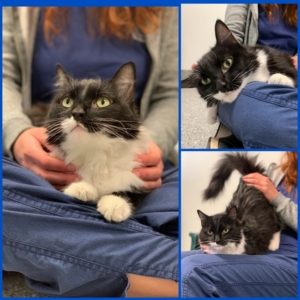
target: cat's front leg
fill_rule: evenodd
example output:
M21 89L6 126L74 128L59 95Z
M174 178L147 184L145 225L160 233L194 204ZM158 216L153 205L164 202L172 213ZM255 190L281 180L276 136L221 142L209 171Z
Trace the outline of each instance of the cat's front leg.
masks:
M268 249L272 251L274 251L278 250L280 243L280 236L281 232L279 232L281 231L274 233L272 238L269 244L269 245Z
M72 183L64 189L64 193L70 196L78 199L84 201L97 201L98 197L99 197L96 188L87 182L83 181L78 181L80 182L76 182Z
M217 121L217 110L218 106L216 105L212 105L214 106L207 107L206 114L206 119L209 125L210 123L211 125L216 123Z
M131 216L133 211L133 207L131 203L123 196L112 194L110 195L106 195L101 197L97 204L97 211L99 211L104 217L107 221L112 222L116 222L118 223L126 220Z
M268 83L273 84L285 85L295 87L295 83L294 83L293 79L283 74L279 73L276 73L271 75L268 81Z

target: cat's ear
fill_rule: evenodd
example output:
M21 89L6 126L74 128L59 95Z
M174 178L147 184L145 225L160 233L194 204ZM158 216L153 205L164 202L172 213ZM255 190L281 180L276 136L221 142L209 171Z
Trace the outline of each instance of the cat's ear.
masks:
M207 218L210 218L208 216L201 211L199 210L197 210L198 215L201 221L202 224Z
M189 77L181 81L181 88L193 88L197 87L199 79L197 75L194 73L192 73Z
M136 74L135 76L136 71L135 70L135 66L133 62L129 62L121 66L119 70L116 72L111 81L116 89L118 97L122 100L126 101L126 102L130 103L134 102L135 79Z
M70 75L66 72L60 64L57 64L56 67L56 81L55 83L56 87L62 87L70 83L72 79Z
M230 218L234 220L237 218L237 207L235 206L231 206L227 209L227 213Z
M220 20L217 20L215 24L215 32L217 43L217 44L222 45L232 45L239 44L235 38L234 37L232 33L228 28L225 23Z

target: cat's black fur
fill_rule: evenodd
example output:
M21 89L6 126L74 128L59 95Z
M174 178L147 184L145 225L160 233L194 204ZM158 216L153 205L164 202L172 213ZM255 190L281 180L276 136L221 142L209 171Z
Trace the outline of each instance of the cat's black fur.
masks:
M259 65L257 58L257 54L258 50L262 50L268 55L267 64L270 75L277 73L283 74L291 78L296 86L297 82L297 72L293 65L289 55L272 48L264 46L245 46L240 44L234 37L223 21L217 20L215 26L215 32L217 41L215 46L199 60L192 74L186 79L182 80L182 88L192 88L196 87L201 96L207 103L207 107L211 107L220 101L213 97L219 92L230 92L235 90L240 87L244 78L258 69ZM233 62L232 65L226 73L222 72L222 65L227 58L232 58ZM203 84L203 80L211 80L210 84Z
M257 254L266 252L274 233L280 231L282 224L279 217L272 206L261 192L254 188L246 185L241 179L237 189L234 193L232 198L226 209L225 213L215 215L209 217L198 211L202 224L202 230L200 234L200 240L204 241L208 239L207 231L209 230L215 233L208 238L215 241L216 237L223 245L230 241L240 242L242 230L246 240L245 250L246 254ZM264 173L264 168L256 162L256 158L251 158L245 154L236 153L238 154L227 154L218 164L211 178L209 185L204 192L204 200L212 199L218 196L232 172L237 169L243 176L253 172ZM224 227L231 228L227 234L219 234Z
M60 65L57 66L57 70L56 87L46 123L49 144L58 145L62 143L65 139L65 135L61 129L60 122L72 116L83 125L90 133L101 132L112 138L121 137L128 140L137 138L139 132L140 122L134 100L135 65L130 62L120 67L111 80L107 81L99 79L75 79L66 73ZM111 100L112 104L107 107L99 109L94 107L94 101L101 97L105 97ZM62 107L62 101L67 98L71 99L76 103L70 108Z

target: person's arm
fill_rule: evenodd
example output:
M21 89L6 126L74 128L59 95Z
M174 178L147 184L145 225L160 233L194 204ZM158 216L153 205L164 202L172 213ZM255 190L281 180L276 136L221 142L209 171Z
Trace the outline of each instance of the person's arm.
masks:
M245 35L246 26L247 18L249 11L249 4L229 4L226 9L225 18L225 22L228 27L232 32L237 40L241 43L243 44Z
M277 193L279 194L271 201L272 206L273 205L283 221L286 222L284 223L293 229L293 230L297 231L297 219L298 221L297 212L297 205L288 198L281 194L282 193Z
M161 149L164 158L167 158L172 152L177 141L178 123L178 46L177 9L168 9L162 21L163 31L162 29L160 39L166 44L164 48L163 52L159 53L160 57L159 59L160 65L159 72L157 75L155 87L150 97L150 103L147 115L143 123L145 127L149 129L152 135L153 140Z
M59 188L77 179L79 177L75 174L73 166L66 166L64 162L51 156L47 150L45 128L34 128L29 118L23 111L23 102L30 99L23 99L22 94L22 85L24 84L21 69L22 62L20 60L21 55L17 51L17 46L15 43L15 34L20 34L19 29L15 28L16 24L14 23L15 17L13 8L7 7L3 9L3 136L3 141L4 153L12 157L24 167L32 171Z
M172 280L165 279L161 278L146 276L134 274L127 274L129 282L129 287L127 293L127 297L178 297L178 283Z
M21 91L22 81L21 71L19 57L17 53L14 37L15 32L15 28L13 12L13 8L5 7L3 10L3 148L5 154L12 156L12 145L21 132L28 128L33 127L29 118L24 114L22 106L22 95Z
M261 174L257 173L252 173L243 177L243 181L249 186L253 186L254 187L263 193L266 198L275 208L280 217L285 223L287 225L296 231L297 231L297 205L291 201L291 200L280 193L269 178Z

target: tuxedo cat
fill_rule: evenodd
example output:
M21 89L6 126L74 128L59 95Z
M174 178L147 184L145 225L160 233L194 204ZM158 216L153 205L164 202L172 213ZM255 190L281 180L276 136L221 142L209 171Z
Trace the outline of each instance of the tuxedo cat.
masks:
M73 78L63 70L62 66L57 66L57 74L55 94L50 109L46 125L48 136L48 143L55 146L54 156L62 158L65 162L74 164L81 179L71 184L64 189L64 193L83 201L92 201L97 203L97 209L107 221L120 222L129 218L133 214L134 204L125 196L124 192L129 192L135 189L140 189L144 183L139 177L132 173L132 169L140 165L135 159L137 155L147 150L148 136L140 123L134 102L135 67L133 63L127 63L120 67L111 80L107 81L99 79L86 79L78 80Z
M217 20L215 25L216 45L206 54L200 59L192 74L186 79L182 81L182 88L192 88L196 87L200 95L207 103L207 121L212 124L216 122L217 118L217 106L218 102L231 103L236 99L241 91L249 82L256 81L267 82L271 84L280 84L295 87L297 80L297 72L289 55L272 48L264 46L244 46L239 43L228 28L221 20Z
M212 254L259 254L267 252L269 250L274 251L278 249L280 240L280 232L282 225L279 217L272 206L261 192L254 188L246 185L241 179L237 188L233 196L224 213L208 216L199 210L197 211L201 221L202 227L199 236L199 241L201 248L205 253ZM227 154L218 164L211 178L209 185L204 192L204 200L214 199L222 190L226 182L233 171L237 170L243 175L255 172L261 173L265 172L264 168L257 163L255 158L251 158L244 154Z

